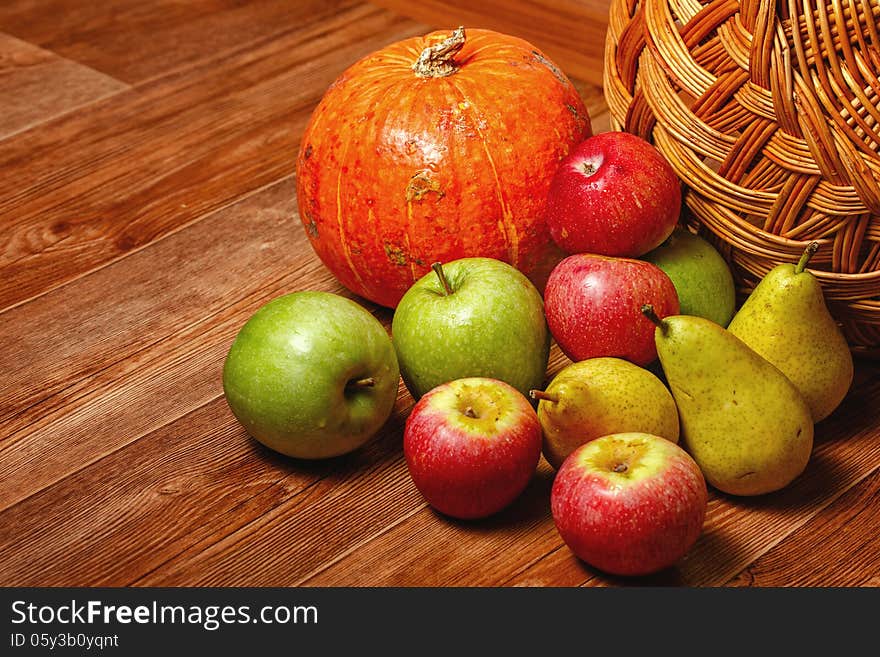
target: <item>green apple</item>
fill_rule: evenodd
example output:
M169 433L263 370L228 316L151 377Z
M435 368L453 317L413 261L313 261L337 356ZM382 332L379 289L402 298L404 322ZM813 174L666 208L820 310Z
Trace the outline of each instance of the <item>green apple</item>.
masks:
M678 226L663 244L642 257L662 269L672 281L679 297L681 314L694 315L711 320L726 328L734 314L736 301L734 282L729 266L721 255L708 241Z
M403 379L415 400L440 384L465 377L485 377L504 381L526 396L531 388L541 387L548 364L550 337L543 311L543 299L528 278L511 265L492 258L464 258L441 265L436 262L432 271L414 283L402 298L396 309L392 323L392 335Z
M297 458L314 459L336 456L352 451L368 441L390 417L397 396L399 372L395 351L385 327L361 305L338 295L315 291L300 291L281 296L262 306L242 327L229 350L223 368L223 386L227 402L235 417L257 441L280 453Z

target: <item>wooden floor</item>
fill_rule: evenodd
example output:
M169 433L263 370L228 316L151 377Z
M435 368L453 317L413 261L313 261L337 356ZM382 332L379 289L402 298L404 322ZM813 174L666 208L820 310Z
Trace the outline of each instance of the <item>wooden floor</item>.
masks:
M349 63L387 43L427 31L430 27L361 1L105 0L101 2L5 0L0 6L0 538L0 585L480 585L554 586L652 584L703 586L880 586L880 364L859 362L855 386L844 405L817 429L816 449L806 473L785 491L755 500L712 496L703 536L679 566L651 578L625 581L607 578L576 560L561 542L549 513L550 468L544 462L526 494L506 511L487 521L463 523L444 519L428 509L408 477L401 450L402 425L413 402L402 387L393 417L379 437L354 454L328 462L304 463L276 456L250 439L234 420L221 393L222 361L239 327L261 304L283 293L306 288L345 293L311 251L295 211L294 162L303 126L326 87ZM599 132L609 127L600 89L579 85ZM567 362L554 347L550 376ZM367 305L388 325L391 312Z

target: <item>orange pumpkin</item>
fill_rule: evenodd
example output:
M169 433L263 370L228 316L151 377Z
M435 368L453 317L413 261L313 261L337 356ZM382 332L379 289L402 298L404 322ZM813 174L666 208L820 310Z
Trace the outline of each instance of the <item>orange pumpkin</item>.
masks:
M549 237L542 214L552 173L571 148L591 134L589 114L572 83L538 49L521 39L486 30L459 30L450 34L437 32L395 43L355 63L332 84L313 113L303 137L297 163L297 187L299 214L315 252L341 283L356 294L393 309L412 282L430 270L431 264L469 256L500 258L524 272L542 289L547 273L560 256Z

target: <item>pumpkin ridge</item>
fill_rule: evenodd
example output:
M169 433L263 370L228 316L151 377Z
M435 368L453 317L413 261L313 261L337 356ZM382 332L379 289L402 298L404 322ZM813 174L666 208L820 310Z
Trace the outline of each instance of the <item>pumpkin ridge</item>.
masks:
M410 273L414 281L418 280L421 276L416 269L416 258L413 257L412 249L413 241L413 199L408 195L408 187L400 191L406 203L406 222L403 228L403 238L406 249L405 255L406 259L406 263L409 267ZM405 113L395 118L398 125L406 125L409 129L415 124L414 117L416 109L412 103L403 103L407 108ZM390 108L385 116L385 121L382 125L383 129L391 113ZM426 165L422 170L432 171L431 167L427 166L428 163L422 163ZM394 111L401 112L399 108Z
M380 61L399 66L402 72L411 71L412 64L418 57L424 46L420 47L415 43L416 39L410 39L413 43L402 42L386 49L380 55L375 57L375 61ZM366 68L371 68L371 64L367 64Z
M344 171L344 163L348 152L351 139L345 141L344 149L340 158L340 165L336 183L336 204L337 224L340 240L339 240L346 263L361 287L364 287L364 282L353 262L344 220L342 204L342 186Z
M408 188L402 192L406 203L406 221L403 232L406 253L405 255L411 274L413 281L418 280L419 276L417 272L415 260L412 253L412 242L413 208L413 199L409 197L407 192ZM410 126L414 125L413 117L415 112L414 106L410 103L403 119L398 118L398 122Z
M374 77L378 79L386 78L390 74L395 74L407 68L404 56L389 56L370 62L366 62L357 69L359 75L362 75L364 79L370 79Z
M484 118L480 112L478 105L471 100L458 85L451 81L450 88L454 90L466 105L466 111L474 117L472 124L479 138L480 144L490 166L496 185L497 196L501 211L502 219L499 223L509 261L514 267L518 266L519 257L518 248L519 238L513 216L504 194L496 165L488 146L487 139L480 127L481 122L484 122Z

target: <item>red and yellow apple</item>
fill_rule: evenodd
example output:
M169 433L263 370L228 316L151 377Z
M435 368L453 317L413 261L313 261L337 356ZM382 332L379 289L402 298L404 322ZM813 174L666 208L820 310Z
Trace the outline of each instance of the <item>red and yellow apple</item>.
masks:
M619 575L646 575L672 566L688 552L700 535L707 508L707 489L704 477L693 458L679 446L663 438L645 433L620 433L601 437L583 445L570 454L556 474L551 493L551 508L554 521L563 540L577 557L603 572Z
M429 504L443 514L462 519L482 518L494 514L512 503L524 490L533 476L541 454L542 434L536 413L527 399L513 387L501 381L482 377L471 377L451 381L433 388L415 404L406 422L403 441L404 453L409 473L415 485Z

